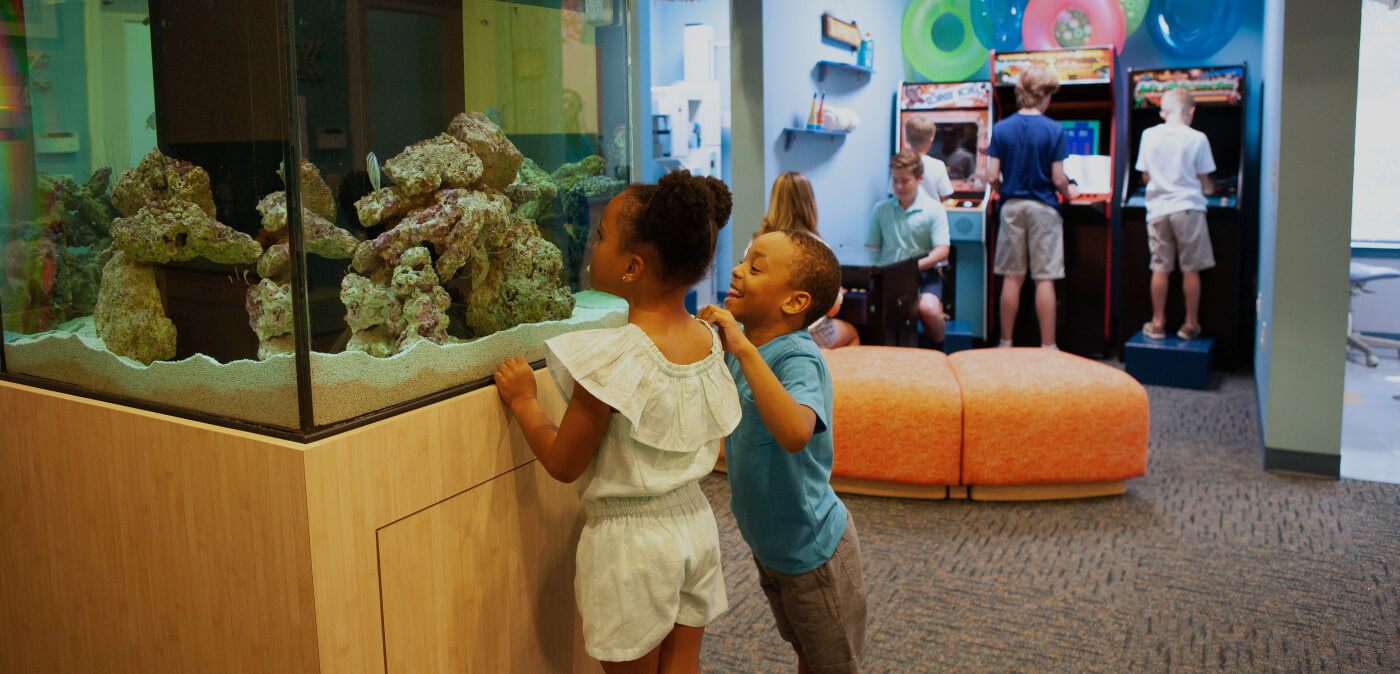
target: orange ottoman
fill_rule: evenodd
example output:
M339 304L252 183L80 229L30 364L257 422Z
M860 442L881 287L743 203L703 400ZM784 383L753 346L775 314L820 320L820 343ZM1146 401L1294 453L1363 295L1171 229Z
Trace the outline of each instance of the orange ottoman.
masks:
M1146 474L1149 415L1147 394L1143 386L1126 373L1103 364L1069 354L1033 348L1012 349L987 349L958 352L948 359L960 385L964 409L961 483L970 486L971 497L980 500L1021 500L1086 497L1124 493L1127 479Z
M857 346L823 352L834 383L833 431L834 459L832 485L838 492L916 498L946 498L947 486L959 484L963 434L963 405L957 381L945 355L935 351L893 347Z

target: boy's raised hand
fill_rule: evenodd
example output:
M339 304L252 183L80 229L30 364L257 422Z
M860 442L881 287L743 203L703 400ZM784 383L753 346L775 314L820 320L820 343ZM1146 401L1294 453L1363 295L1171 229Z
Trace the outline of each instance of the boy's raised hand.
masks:
M739 356L744 350L753 348L752 344L748 339L734 316L727 310L715 305L708 305L698 312L696 317L709 323L718 329L723 348L728 353Z
M493 376L500 397L507 406L513 407L516 403L537 397L537 392L533 370L523 358L514 357L506 360L498 369Z

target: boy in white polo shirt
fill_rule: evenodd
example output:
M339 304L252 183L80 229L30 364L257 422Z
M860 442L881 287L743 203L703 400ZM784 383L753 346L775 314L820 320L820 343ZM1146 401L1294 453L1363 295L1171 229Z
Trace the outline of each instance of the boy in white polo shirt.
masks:
M904 124L905 138L908 147L919 156L923 167L923 173L920 186L936 202L940 203L954 193L946 165L941 161L929 155L936 132L935 124L926 118L917 116L907 119Z
M1190 126L1195 110L1194 98L1186 89L1177 88L1164 93L1160 105L1164 123L1143 132L1136 168L1147 184L1146 209L1150 258L1153 319L1142 327L1144 335L1154 339L1166 338L1165 311L1169 277L1178 261L1182 272L1186 311L1185 320L1176 335L1188 341L1201 335L1199 312L1201 289L1200 272L1215 265L1206 219L1206 195L1214 192L1210 175L1216 168L1207 136Z

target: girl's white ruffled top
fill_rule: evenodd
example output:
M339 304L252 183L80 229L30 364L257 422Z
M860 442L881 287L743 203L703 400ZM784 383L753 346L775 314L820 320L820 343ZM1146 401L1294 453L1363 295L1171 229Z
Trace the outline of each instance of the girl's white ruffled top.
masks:
M740 402L717 333L711 328L712 343L709 355L696 363L681 365L668 361L644 331L630 323L622 327L573 332L546 341L546 363L565 401L571 398L576 382L615 411L592 462L579 479L578 489L583 501L615 497L654 496L664 494L703 477L714 469L723 439L737 427L741 416Z

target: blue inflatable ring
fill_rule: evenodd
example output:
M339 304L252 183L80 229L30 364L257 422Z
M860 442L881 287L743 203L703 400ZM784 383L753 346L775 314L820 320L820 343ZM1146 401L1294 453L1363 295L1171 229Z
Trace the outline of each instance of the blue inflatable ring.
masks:
M1146 21L1150 36L1161 52L1183 59L1196 59L1208 57L1221 49L1230 42L1241 27L1244 2L1201 0L1152 0ZM1209 8L1205 11L1196 10L1200 3L1205 3Z
M970 10L970 0L913 0L906 9L902 21L902 40L905 59L918 71L932 81L961 81L974 74L987 63L988 51L975 36ZM955 49L948 50L940 49L932 39L934 24L945 16L950 16L960 22L963 28L962 40Z
M1022 21L1028 0L972 0L971 5L972 25L975 33L980 41L986 48L1001 51L1016 51L1022 47Z

